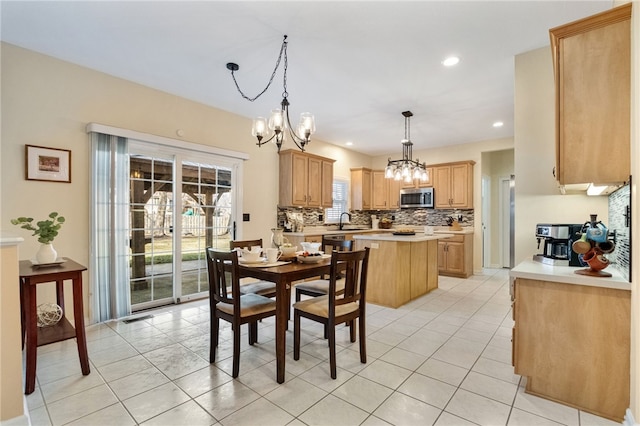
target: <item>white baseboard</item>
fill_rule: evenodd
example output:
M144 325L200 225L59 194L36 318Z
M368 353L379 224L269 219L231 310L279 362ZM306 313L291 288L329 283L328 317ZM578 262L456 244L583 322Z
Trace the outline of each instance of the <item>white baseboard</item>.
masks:
M622 421L623 426L640 426L635 421L632 413L630 408L629 407L626 411L623 422Z

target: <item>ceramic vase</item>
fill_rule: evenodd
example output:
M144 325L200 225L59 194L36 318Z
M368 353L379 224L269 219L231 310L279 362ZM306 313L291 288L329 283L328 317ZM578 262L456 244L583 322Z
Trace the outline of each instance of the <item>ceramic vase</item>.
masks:
M40 264L46 264L55 262L57 259L57 253L52 244L48 243L49 244L41 244L40 248L36 254L36 261Z

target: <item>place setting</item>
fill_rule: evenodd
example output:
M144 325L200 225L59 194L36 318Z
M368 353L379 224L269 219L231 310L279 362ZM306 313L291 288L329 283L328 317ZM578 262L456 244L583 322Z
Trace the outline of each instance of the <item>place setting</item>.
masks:
M238 259L239 263L248 267L267 267L280 266L289 263L288 261L281 261L282 251L277 248L269 248L263 249L257 246L250 249L243 249L239 251L240 256Z

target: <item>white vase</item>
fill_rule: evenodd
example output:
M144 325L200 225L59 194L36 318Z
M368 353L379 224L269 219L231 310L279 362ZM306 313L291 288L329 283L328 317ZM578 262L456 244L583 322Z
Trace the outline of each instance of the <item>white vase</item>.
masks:
M54 263L57 259L57 253L52 244L48 243L49 244L41 244L40 248L36 254L36 261L40 264Z

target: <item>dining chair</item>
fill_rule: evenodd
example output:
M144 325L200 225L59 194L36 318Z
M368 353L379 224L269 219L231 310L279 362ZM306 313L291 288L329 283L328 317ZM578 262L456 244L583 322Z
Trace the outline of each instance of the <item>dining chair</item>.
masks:
M232 375L235 379L239 373L240 341L240 328L242 324L249 324L249 330L248 337L250 346L258 341L258 320L275 315L276 311L276 304L274 300L254 293L244 294L240 293L240 278L238 262L238 256L236 251L226 252L216 251L209 247L206 251L209 286L210 319L211 323L210 336L210 364L215 362L216 349L219 342L219 320L224 319L231 324L233 335L233 368Z
M256 294L270 298L274 298L276 295L276 284L268 281L251 281L249 282L241 282L240 287L241 294L249 294L251 293ZM258 246L262 247L262 239L257 239L253 240L236 240L230 241L230 250L246 248L250 249L251 247Z
M330 355L330 372L333 379L337 378L336 365L336 324L347 323L350 327L350 341L355 343L356 337L355 320L358 319L359 347L361 363L366 363L366 334L365 327L366 289L369 254L369 247L363 250L343 252L337 251L332 252L329 282L329 291L327 295L303 300L294 304L294 360L300 360L300 322L302 317L321 323L328 329L328 335ZM339 271L343 271L345 283L344 293L339 297L336 293L337 274Z
M300 301L302 295L314 297L325 295L328 293L329 287L329 280L322 276L320 279L302 282L295 285L295 298L296 302ZM321 246L325 253L335 251L352 251L353 240L340 240L330 239L323 237ZM341 280L336 283L337 294L341 294L344 290L344 281ZM338 272L337 279L341 278L340 272Z

